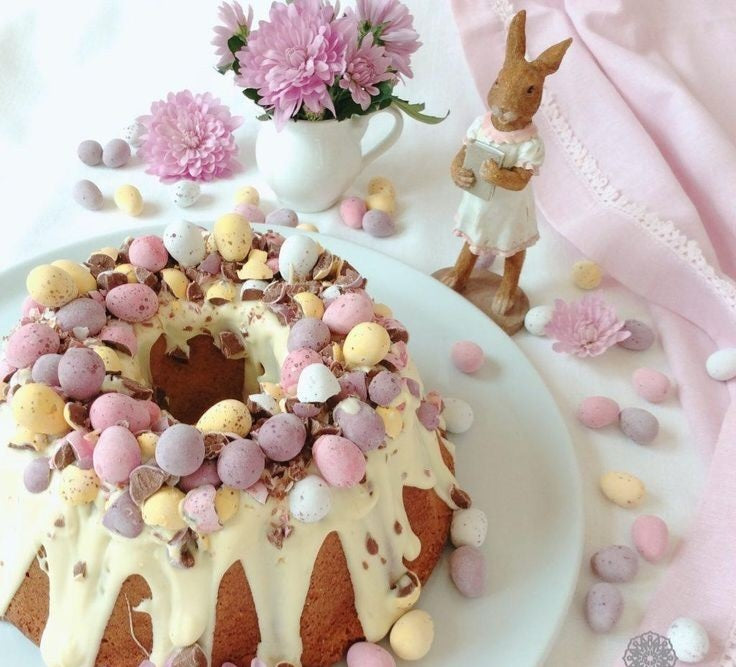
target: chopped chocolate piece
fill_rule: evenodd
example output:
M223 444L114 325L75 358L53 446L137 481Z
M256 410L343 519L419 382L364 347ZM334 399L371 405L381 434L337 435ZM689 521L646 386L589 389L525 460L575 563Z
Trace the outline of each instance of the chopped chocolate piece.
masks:
M421 585L417 575L412 571L408 570L391 586L391 590L396 590L398 598L406 597L412 594L415 589Z
M54 522L54 526L58 528L61 528L65 527L65 520L63 516L59 516L61 517L56 518Z
M291 407L291 411L298 417L301 419L315 418L321 412L321 408L315 404L295 402Z
M300 318L301 314L301 309L295 302L291 300L287 302L268 303L267 306L279 319L282 325L290 325Z
M79 402L68 402L65 407L64 416L73 428L78 429L83 429L89 427L89 416L87 406Z
M168 667L208 667L207 657L201 648L196 644L183 648L177 649L168 659L166 663Z
M238 334L231 331L222 331L219 335L219 346L223 356L227 359L232 359L237 357L245 351L245 347Z
M130 481L129 492L132 499L139 507L143 505L144 501L151 496L162 487L168 475L156 465L145 464L137 467L130 473Z
M111 271L115 266L115 261L110 256L103 253L95 253L91 255L86 263L93 277L97 278L99 274L105 271Z
M178 346L166 354L175 360L183 362L187 362L189 359L188 353Z
M409 333L405 326L399 321L393 318L383 318L378 321L386 330L389 334L390 339L392 343L400 342L407 343L409 340Z
M198 266L199 271L207 274L214 275L220 273L222 262L220 255L217 253L211 253Z
M63 440L59 446L55 450L51 458L51 462L55 470L62 470L76 461L76 457L74 449L67 440Z
M160 290L160 282L156 274L142 267L136 267L134 272L139 283L144 284L157 292Z
M123 241L119 248L118 253L117 261L119 264L124 263L130 263L129 254L129 249L133 241L133 237L126 237Z
M230 281L234 283L239 283L244 282L237 276L238 267L236 263L232 262L222 261L220 272L225 279Z
M364 561L362 561L362 565L364 570L368 570L369 569L369 565L368 562Z
M261 300L264 293L263 291L258 289L253 288L243 289L241 296L242 301L257 301Z
M287 298L287 284L283 281L274 281L268 285L264 291L262 296L263 302L269 305L282 302Z
M140 400L150 400L154 394L154 390L128 377L122 377L121 380L124 392L133 398Z
M378 544L374 538L368 533L366 540L366 548L368 552L371 556L378 554L379 550Z
M98 274L97 279L97 284L100 289L106 292L108 292L116 287L127 284L128 280L126 275L120 272L112 271L105 271Z
M329 277L337 267L334 255L326 249L319 257L312 271L312 275L315 280L323 280Z
M18 450L26 450L35 451L36 449L34 446L28 443L23 443L19 444L10 442L7 447Z
M169 559L173 566L184 569L189 569L195 565L195 560L194 553L197 548L196 537L194 533L189 527L178 531L167 543Z
M397 520L394 524L394 531L397 535L401 535L403 531L403 528L401 523Z
M204 434L205 454L205 458L210 459L216 458L224 447L229 441L225 434L212 432Z
M200 304L204 302L204 293L200 285L196 282L190 282L187 287L186 292L186 300L191 302Z
M81 580L86 578L87 571L87 567L86 562L82 561L78 561L73 567L73 576L75 580Z
M452 500L459 508L464 509L471 507L472 501L469 495L464 491L458 487L453 485L450 494Z

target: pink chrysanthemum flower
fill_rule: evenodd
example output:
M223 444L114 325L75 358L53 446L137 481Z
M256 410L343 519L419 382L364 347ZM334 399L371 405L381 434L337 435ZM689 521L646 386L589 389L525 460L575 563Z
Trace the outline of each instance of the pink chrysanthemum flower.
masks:
M256 89L260 97L259 105L273 111L276 127L281 127L304 106L310 112L318 115L326 109L334 113L334 106L328 89L345 69L346 40L344 20L335 21L334 8L323 0L295 0L290 4L273 3L269 13L269 21L262 21L250 35L247 46L236 54L241 68L236 82L243 87Z
M384 81L395 79L395 75L389 71L391 60L385 52L385 48L374 44L373 35L369 32L363 39L360 45L353 41L348 48L346 58L346 70L339 82L339 87L350 91L353 100L365 110L370 106L372 96L379 94L378 84Z
M409 12L406 6L397 0L357 0L356 4L358 21L361 34L371 32L376 39L376 43L385 47L387 55L391 58L392 68L411 79L413 75L410 65L411 56L421 45L418 39L418 34L413 27L413 17Z
M251 28L253 17L253 9L249 5L247 17L239 3L235 2L223 2L218 9L218 14L221 24L214 28L215 36L210 43L216 47L216 55L220 58L217 65L218 69L227 68L233 64L235 58L229 47L228 41L234 36L239 38L243 43L247 43Z
M553 346L554 351L571 354L580 357L598 356L615 344L629 337L631 332L621 330L625 323L619 320L614 310L598 297L593 295L584 297L578 302L567 303L560 299L556 300L552 317L545 329L546 334L557 341Z
M235 157L238 151L233 132L242 122L242 118L232 116L228 108L209 93L193 95L189 90L169 94L166 99L154 102L151 106L151 113L137 118L145 128L138 154L148 165L147 173L156 175L164 182L173 182L184 179L199 181L210 181L230 175L240 166Z

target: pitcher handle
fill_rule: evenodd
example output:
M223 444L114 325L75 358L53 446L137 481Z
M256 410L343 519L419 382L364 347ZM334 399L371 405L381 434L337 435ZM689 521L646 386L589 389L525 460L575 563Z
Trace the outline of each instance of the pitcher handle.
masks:
M404 123L403 114L392 105L373 114L373 118L380 113L388 113L394 117L394 122L392 127L386 136L382 139L370 150L363 155L362 162L362 168L364 168L380 156L396 143L402 132Z

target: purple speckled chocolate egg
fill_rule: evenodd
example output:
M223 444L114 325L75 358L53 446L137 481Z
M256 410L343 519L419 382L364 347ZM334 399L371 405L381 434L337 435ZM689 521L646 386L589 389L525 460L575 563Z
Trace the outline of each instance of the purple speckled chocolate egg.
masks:
M619 545L612 545L601 549L592 556L590 562L592 571L603 581L611 583L624 583L633 580L638 571L638 559L636 554L629 546Z
M299 223L299 218L295 211L287 208L280 208L271 212L266 216L265 221L267 225L292 227L296 227Z
M617 343L618 346L632 351L644 351L651 347L655 339L655 335L652 329L645 323L635 319L629 319L625 321L622 331L628 331L631 335L626 339Z
M344 436L356 444L364 453L377 448L385 441L386 436L385 425L381 417L372 407L356 398L349 398L342 401L335 407L334 414L335 421L341 428Z
M23 479L26 489L31 493L37 494L43 492L48 488L51 477L51 471L48 457L38 457L31 460L26 466L23 473Z
M487 580L487 570L484 556L478 548L468 545L459 547L450 555L450 574L453 582L462 595L469 598L479 598L486 592Z
M645 445L650 444L656 437L659 431L659 423L656 417L650 412L644 409L632 407L621 410L619 417L620 428L625 435L638 444Z
M299 349L309 349L317 352L329 345L331 338L330 330L326 323L319 319L313 318L302 318L293 324L289 333L287 344L287 348L289 352L293 352Z
M96 184L89 180L84 179L77 182L74 186L72 192L72 196L75 202L86 209L94 211L99 210L103 207L104 201L103 195L100 189Z
M102 154L102 160L106 167L117 168L124 166L130 160L131 154L130 144L121 139L117 138L111 140L104 146Z
M60 360L58 368L58 376L61 388L68 397L78 400L88 400L100 392L105 376L105 368L102 358L91 349L84 347L79 348L75 347L67 350Z
M77 154L80 160L85 164L89 166L97 166L102 160L103 149L100 143L94 140L84 140L78 145Z
M398 374L388 371L382 371L373 377L368 387L368 393L371 400L381 406L388 406L400 394L402 389L401 378Z
M236 439L225 446L221 451L217 463L217 474L224 484L230 487L245 490L258 481L265 467L265 457L263 451L252 439Z
M179 476L189 475L197 471L204 461L205 453L205 446L203 436L199 430L189 424L173 424L161 434L156 445L155 454L155 460L159 467L169 474Z
M597 633L606 633L611 631L620 618L624 605L622 595L616 587L609 583L597 583L591 587L586 597L585 606L585 617L592 630Z
M42 383L54 387L60 386L59 383L58 368L62 355L55 353L42 355L34 362L31 373L33 382Z
M33 322L20 327L10 335L5 352L7 362L15 368L23 368L31 366L38 358L45 354L56 353L60 345L60 339L57 333L50 327L45 324Z
M107 314L104 307L94 299L82 297L78 298L63 306L59 310L56 314L56 321L59 327L63 331L72 331L77 328L82 328L87 330L89 336L96 336L106 324Z
M106 511L103 517L102 522L105 527L112 532L120 536L131 539L135 538L143 531L144 525L140 509L132 499L128 490L124 490L111 504Z
M269 418L260 428L258 432L258 443L263 451L270 459L280 462L287 461L298 455L306 441L306 430L304 424L296 415L288 413L280 413Z
M382 238L392 236L396 231L396 226L391 216L385 212L377 209L373 209L366 212L362 221L362 226L364 230L372 236Z
M127 283L114 288L106 295L106 306L113 315L127 322L144 322L155 315L159 307L158 296L151 288L143 284L135 283Z

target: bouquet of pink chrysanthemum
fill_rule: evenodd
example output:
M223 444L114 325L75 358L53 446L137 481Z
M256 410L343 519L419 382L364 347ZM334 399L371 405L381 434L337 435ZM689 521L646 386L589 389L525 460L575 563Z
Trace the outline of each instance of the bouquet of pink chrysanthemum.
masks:
M291 119L301 120L346 119L356 114L362 115L394 105L412 117L433 124L443 119L423 114L424 104L412 104L395 96L394 89L403 76L412 78L411 57L421 44L413 27L413 17L399 0L356 0L356 7L342 12L328 0L294 0L290 2L273 2L267 20L259 21L257 28L252 28L253 12L249 7L247 14L237 2L223 3L218 11L223 25L216 26L213 44L217 47L218 69L222 74L233 69L236 84L243 88L243 94L265 110L264 118L273 118L278 128Z

